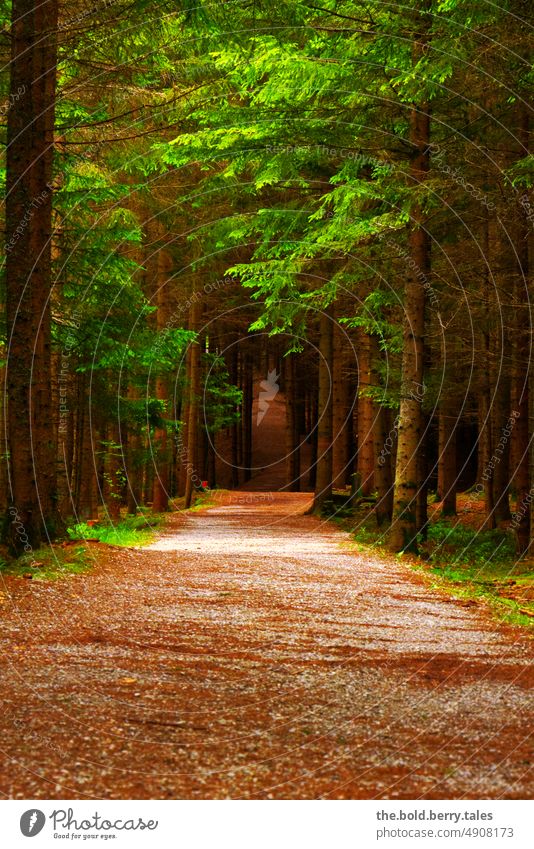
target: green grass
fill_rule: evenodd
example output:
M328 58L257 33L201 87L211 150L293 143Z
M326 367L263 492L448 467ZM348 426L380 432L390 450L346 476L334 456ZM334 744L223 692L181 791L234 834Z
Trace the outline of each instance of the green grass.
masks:
M478 598L488 602L502 618L515 623L534 626L534 598L527 598L534 595L534 572L531 563L519 561L515 555L515 540L512 532L500 529L478 531L457 521L439 520L429 525L427 541L421 544L422 553L429 558L427 569L439 579L440 585L450 585L463 597Z
M82 543L90 539L117 546L140 546L149 544L155 537L154 529L162 522L162 516L133 516L122 519L114 525L106 521L92 527L82 522L67 528L67 535L73 542L44 547L15 559L0 560L0 574L29 578L41 581L56 580L70 575L84 573L92 567L92 561L88 555L88 548Z
M106 521L90 526L85 523L78 523L68 528L67 532L70 539L95 540L109 545L135 547L150 544L155 536L155 528L161 524L162 518L156 515L148 516L132 516L113 523Z
M195 493L193 503L188 512L200 511L216 505L218 497L220 500L221 494L225 490L207 490L207 491Z
M68 545L64 547L59 545L55 546L43 547L35 551L24 555L15 560L0 561L0 574L21 577L30 577L34 580L43 581L57 580L75 574L80 574L89 570L92 564L87 557L87 548L82 545Z
M513 532L500 529L479 531L454 519L448 520L439 519L429 525L427 541L420 541L421 557L398 555L406 564L425 576L431 585L460 598L479 600L488 604L499 619L532 628L534 624L534 572L532 562L518 561L515 555ZM387 530L377 528L374 518L365 510L355 509L350 518L344 517L333 519L346 530L351 532L356 550L363 552L374 551L378 553L385 548Z

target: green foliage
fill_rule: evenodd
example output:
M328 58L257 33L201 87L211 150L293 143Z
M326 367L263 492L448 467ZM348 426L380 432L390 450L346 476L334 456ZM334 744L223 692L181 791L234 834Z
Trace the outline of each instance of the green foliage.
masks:
M134 517L128 517L113 524L105 521L90 525L83 523L78 523L68 528L67 532L70 539L74 540L99 541L108 545L137 547L150 544L155 536L154 531L162 521L156 516L151 515L150 519L144 516Z
M242 391L230 382L228 371L224 361L220 356L210 353L203 353L206 377L202 406L204 413L204 424L209 433L216 433L222 429L230 426L241 419L240 406L242 402Z
M44 547L22 556L16 560L0 561L0 574L8 575L40 581L50 581L68 577L72 575L81 574L89 570L92 565L85 546L79 545L69 545L64 547L59 545Z
M446 566L453 569L459 566L466 566L487 569L494 567L512 568L515 561L515 550L514 535L510 532L499 529L480 531L459 522L453 523L441 520L428 526L428 536L425 548L429 556L430 561L437 566Z

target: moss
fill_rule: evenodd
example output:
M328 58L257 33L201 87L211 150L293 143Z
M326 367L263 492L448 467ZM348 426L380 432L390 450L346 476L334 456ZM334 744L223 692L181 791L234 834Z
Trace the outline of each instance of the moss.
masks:
M55 580L86 572L91 568L93 562L87 557L88 549L82 545L68 545L64 547L59 545L40 548L17 559L0 561L0 572L5 575L30 578L39 581L46 581Z

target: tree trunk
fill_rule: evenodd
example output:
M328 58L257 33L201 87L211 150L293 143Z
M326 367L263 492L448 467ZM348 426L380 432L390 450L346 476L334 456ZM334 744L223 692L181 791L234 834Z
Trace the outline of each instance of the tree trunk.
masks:
M424 372L424 349L426 286L429 286L430 262L430 240L425 228L421 209L417 204L412 211L412 224L409 236L409 247L410 259L405 287L401 395L398 431L397 452L394 494L393 519L390 534L390 545L393 550L417 550L417 523L416 504L421 472L418 457L422 435L422 396ZM410 120L410 139L415 151L410 171L414 184L414 189L425 180L429 166L430 116L424 107L413 107Z
M347 482L349 457L349 420L351 416L349 391L350 385L345 372L345 366L344 335L337 324L334 328L334 336L333 373L332 377L333 387L333 474L334 488L344 488Z
M529 239L530 229L525 207L521 204L518 214L518 224L516 245L517 265L515 292L515 301L519 306L515 312L515 330L512 353L513 359L512 384L512 413L515 417L515 425L513 434L514 462L514 481L516 500L516 508L512 523L516 536L516 553L521 557L529 551L531 540L531 507L529 503L533 501L530 489L529 450L529 410L528 359L530 335L529 282ZM529 152L529 112L523 103L520 107L518 137L521 145L520 158Z
M442 403L439 413L438 484L438 496L442 503L442 516L456 515L456 490L457 482L456 459L456 428L457 420L454 414L454 407L446 397Z
M373 382L372 373L371 337L361 328L358 338L358 387L357 442L358 446L357 457L357 469L359 489L362 496L369 496L373 490L374 482L373 478L374 466L374 440L373 427L375 408L373 401L369 394L369 389Z
M374 510L376 520L379 527L391 521L393 502L392 473L392 456L388 441L393 445L391 418L387 409L382 406L378 406L373 428L374 448L374 477L377 494L377 501Z
M190 385L187 453L187 471L184 501L185 510L191 506L193 498L194 487L198 480L198 444L201 377L201 346L198 338L190 344ZM202 301L197 292L196 278L193 288L192 303L190 308L189 329L198 334L200 327Z
M58 0L13 0L11 21L10 106L7 123L6 226L6 309L8 346L7 383L8 406L7 425L10 457L9 472L9 511L6 540L12 553L18 554L38 547L44 538L51 538L59 529L55 483L55 463L56 453L53 437L51 399L51 359L50 295L52 287L51 264L53 145L56 79Z
M155 428L154 439L154 457L155 461L153 499L152 508L154 512L166 512L169 507L170 448L166 426L164 423L161 427ZM167 282L169 278L171 269L170 258L163 250L159 250L157 254L156 287L155 296L156 308L156 329L161 334L165 328L169 311L168 306L168 289ZM167 406L168 400L168 386L166 376L157 373L155 381L155 397Z
M138 431L138 424L133 424L128 428L126 453L127 459L127 513L135 515L142 499L142 482L141 461L143 449L141 435ZM139 394L135 387L130 383L128 386L128 397L131 401L138 399Z
M286 452L287 474L287 490L292 491L300 491L300 456L297 402L296 357L292 352L284 359L285 369L286 424Z
M495 458L492 481L493 487L493 499L496 524L510 519L509 494L510 483L509 472L509 463L510 441L513 430L507 427L510 421L510 379L503 374L499 380L496 390L492 413L493 442Z
M251 479L252 453L252 417L253 395L253 361L250 355L246 354L244 358L243 375L243 393L242 416L243 442L243 453L244 483Z
M318 388L318 431L316 473L313 508L313 512L320 513L323 504L332 497L332 385L331 380L333 360L333 320L329 310L322 310L320 318L319 367Z

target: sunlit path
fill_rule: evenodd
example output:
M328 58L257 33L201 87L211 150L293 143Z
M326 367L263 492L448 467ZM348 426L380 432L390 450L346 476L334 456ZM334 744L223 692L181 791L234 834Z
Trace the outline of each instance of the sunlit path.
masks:
M533 715L527 689L532 646L510 629L498 628L482 609L437 594L394 558L372 558L351 552L346 535L304 513L310 495L227 493L213 509L173 517L161 537L145 550L101 550L93 573L50 585L10 580L11 601L2 613L3 733L4 763L0 783L7 795L30 798L79 797L307 798L522 797L528 787L531 752L524 733ZM24 736L14 719L23 717Z

